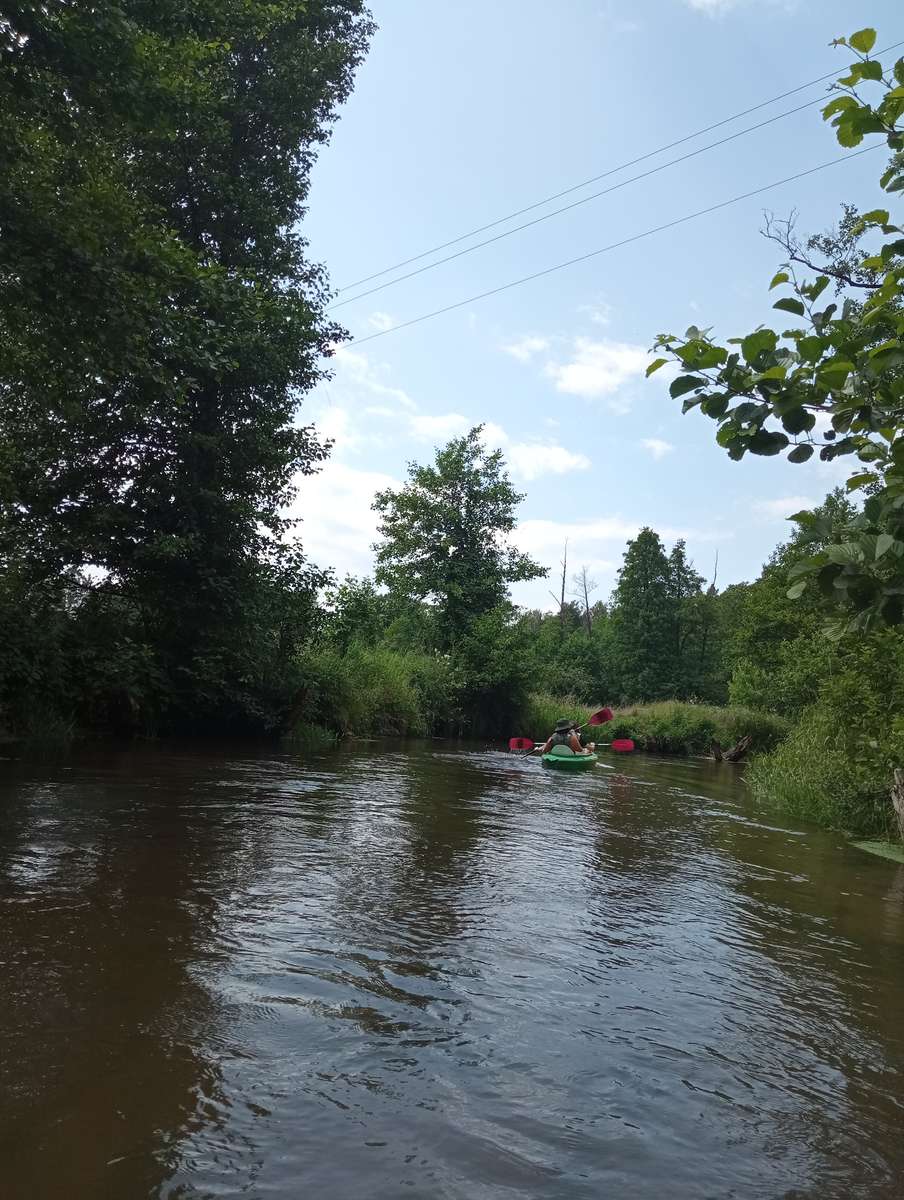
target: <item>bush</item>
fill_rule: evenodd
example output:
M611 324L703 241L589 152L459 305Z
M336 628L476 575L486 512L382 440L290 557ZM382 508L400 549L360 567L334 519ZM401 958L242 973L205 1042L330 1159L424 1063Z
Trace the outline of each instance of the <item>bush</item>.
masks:
M403 653L381 646L365 646L354 642L345 654L333 645L319 645L306 651L299 663L304 680L304 702L299 719L306 725L317 725L345 736L424 736L455 724L458 717L457 700L458 683L449 660L439 656L415 652Z
M837 673L823 684L818 696L782 747L753 765L747 778L756 796L800 818L860 836L889 835L894 827L889 795L894 767L904 764L904 662L901 633L891 630L859 640L841 656Z
M751 749L754 753L772 749L788 734L789 726L784 719L769 713L735 706L721 707L678 701L662 701L618 711L613 722L606 730L613 737L632 738L640 749L669 754L704 754L709 752L714 740L726 749L748 734L752 739Z

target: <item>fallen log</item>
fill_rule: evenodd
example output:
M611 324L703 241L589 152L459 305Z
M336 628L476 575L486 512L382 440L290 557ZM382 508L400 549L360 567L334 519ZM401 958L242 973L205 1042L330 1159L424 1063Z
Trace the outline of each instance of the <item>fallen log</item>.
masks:
M745 735L729 750L724 752L723 756L726 761L733 762L737 762L745 757L752 744L752 736Z

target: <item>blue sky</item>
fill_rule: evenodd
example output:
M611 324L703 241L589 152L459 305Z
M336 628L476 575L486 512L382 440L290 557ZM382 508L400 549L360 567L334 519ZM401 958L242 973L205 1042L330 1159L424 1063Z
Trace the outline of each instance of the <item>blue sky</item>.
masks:
M843 467L752 458L733 464L715 444L713 423L668 398L666 378L643 379L648 349L657 333L711 324L722 337L745 333L773 315L767 285L781 255L760 236L763 210L799 211L802 231L820 231L835 222L842 199L874 208L883 153L878 151L421 324L339 351L332 380L306 400L302 413L337 443L321 475L303 482L297 508L308 553L317 563L360 574L371 570L375 522L370 504L374 489L403 480L406 462L430 458L435 446L482 420L525 496L517 541L555 573L566 536L574 569L585 563L607 596L628 537L649 523L669 542L683 535L698 569L709 577L718 550L720 586L752 577L788 528L784 518L844 479ZM333 136L315 168L305 233L337 289L829 71L844 68L844 52L827 46L833 37L869 24L879 29L879 47L904 39L904 11L893 0L561 0L459 0L452 6L418 0L372 0L379 29ZM845 154L819 116L820 85L530 214L541 214L812 99L812 107L470 254L334 310L357 339ZM549 607L548 583L541 581L514 589L517 602Z

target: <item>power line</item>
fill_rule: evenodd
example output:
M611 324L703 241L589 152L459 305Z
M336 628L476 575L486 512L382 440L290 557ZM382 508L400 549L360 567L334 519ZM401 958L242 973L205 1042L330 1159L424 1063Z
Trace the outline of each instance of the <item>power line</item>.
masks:
M811 107L823 101L822 97L784 112L671 160L554 210L420 267L327 307L330 312L381 291L541 223L674 166Z
M499 286L361 338L354 339L348 346L356 346L425 321L548 275L624 246L720 210L773 189L884 147L878 143L864 149L773 182L694 212L595 250Z
M582 188L649 159L762 109L836 76L837 71L832 71L770 98L673 141L660 147L535 202L488 223L344 286L336 291L338 295L343 293L470 238L478 235ZM903 46L904 40L885 46L875 57Z

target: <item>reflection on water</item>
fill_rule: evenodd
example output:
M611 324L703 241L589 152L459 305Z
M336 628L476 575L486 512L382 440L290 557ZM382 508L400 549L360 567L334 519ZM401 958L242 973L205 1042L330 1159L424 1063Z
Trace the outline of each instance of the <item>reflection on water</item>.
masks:
M4 1198L273 1197L634 1197L899 1198L904 1167L904 868L850 849L832 835L786 828L751 808L734 767L633 757L576 778L545 773L530 759L436 743L425 747L371 746L314 759L212 748L93 753L52 768L0 763L0 1139Z

